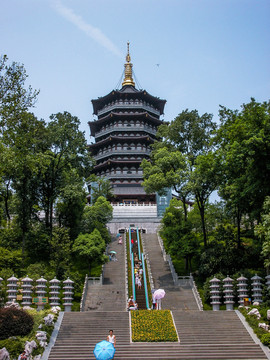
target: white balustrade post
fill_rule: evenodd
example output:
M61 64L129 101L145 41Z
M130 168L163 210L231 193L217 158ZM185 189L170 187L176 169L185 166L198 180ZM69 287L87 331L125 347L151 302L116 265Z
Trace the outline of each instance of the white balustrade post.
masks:
M8 283L7 285L8 289L7 291L8 295L8 297L7 295L8 300L7 304L12 304L10 303L16 302L17 296L17 292L18 286L17 281L18 283L18 279L13 275L13 276L8 279L7 278Z
M217 311L220 310L220 303L221 305L220 298L220 289L219 291L220 284L220 280L216 278L214 278L210 280L210 286L211 292L210 290L211 303L213 311Z
M49 281L50 285L50 296L49 301L50 299L50 305L51 307L55 306L59 306L60 305L59 301L60 287L60 281L57 279L55 278Z
M232 279L227 275L228 276L224 279L223 280L224 298L225 298L224 304L226 304L226 310L229 311L233 310L233 305L234 303L233 298L234 298L233 293L233 279Z
M237 285L238 289L238 298L239 298L238 302L240 305L244 305L244 298L248 298L247 280L249 280L242 275L237 279L238 283Z
M73 286L74 282L68 278L67 280L63 281L64 287L63 286L64 293L63 291L64 296L63 300L64 302L63 304L65 308L64 312L70 312L72 307L73 291Z
M37 297L41 298L46 297L47 291L46 289L47 285L47 280L41 276L41 278L37 280L36 281L37 285L36 287L36 291ZM38 305L37 310L39 311L44 309L45 304L40 302L38 302Z
M262 286L261 282L262 278L260 277L257 274L251 278L252 282L251 287L252 285L252 294L253 302L257 302L261 303L262 301Z
M23 300L21 304L23 306L31 306L32 302L32 295L31 297L32 291L32 284L33 280L32 279L28 277L28 274L26 277L22 279L22 294L23 292L22 300Z

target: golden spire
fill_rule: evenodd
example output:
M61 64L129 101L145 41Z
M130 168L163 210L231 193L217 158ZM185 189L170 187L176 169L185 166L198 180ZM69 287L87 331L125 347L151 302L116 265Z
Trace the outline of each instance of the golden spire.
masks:
M122 84L122 86L129 85L134 86L135 88L135 84L132 77L132 70L133 64L129 61L131 60L129 52L129 42L127 42L127 49L126 62L124 66L125 66L125 76L124 80Z

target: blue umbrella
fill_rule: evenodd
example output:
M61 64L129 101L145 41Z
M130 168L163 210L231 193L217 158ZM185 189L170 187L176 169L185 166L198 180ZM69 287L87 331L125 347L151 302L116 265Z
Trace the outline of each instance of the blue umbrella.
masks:
M107 341L104 340L96 344L94 351L94 354L97 360L109 360L113 359L115 351L114 345L111 343Z

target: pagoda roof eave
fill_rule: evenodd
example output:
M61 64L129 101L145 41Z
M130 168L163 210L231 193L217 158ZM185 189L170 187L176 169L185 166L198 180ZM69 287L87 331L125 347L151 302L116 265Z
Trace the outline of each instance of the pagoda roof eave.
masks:
M111 164L141 164L142 160L111 160L111 159L101 164L98 164L94 166L94 170L107 166Z
M114 136L110 136L98 142L91 144L90 143L87 147L90 149L92 149L99 146L107 143L113 140L122 141L130 140L135 141L147 140L152 143L156 140L151 137L151 136L146 135L144 136L136 137L132 137Z
M122 98L124 99L128 97L140 97L145 99L152 103L154 103L159 110L161 115L162 114L164 113L164 108L166 101L154 96L150 94L145 90L139 90L132 86L124 86L119 90L112 90L111 92L104 96L97 99L95 99L91 100L93 107L93 112L96 116L99 110L107 103L113 100L114 99L118 99Z
M126 118L128 116L136 117L140 117L144 116L145 118L149 119L158 125L160 125L164 123L165 122L153 116L149 113L145 111L146 112L138 113L134 113L130 114L124 113L111 112L105 116L97 120L91 121L88 122L91 132L92 136L94 136L95 132L100 125L104 123L106 123L107 120L111 120L115 118L124 117Z

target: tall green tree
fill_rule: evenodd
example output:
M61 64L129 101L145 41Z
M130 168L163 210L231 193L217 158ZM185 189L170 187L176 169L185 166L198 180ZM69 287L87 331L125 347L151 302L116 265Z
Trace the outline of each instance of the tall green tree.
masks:
M255 234L261 239L263 243L262 247L262 251L261 253L264 259L264 264L267 271L267 274L269 274L270 264L270 196L267 196L265 200L263 207L262 222L255 227Z
M190 188L188 187L189 175L189 171L190 167L188 163L187 157L177 150L173 149L170 150L170 146L164 145L164 147L156 146L152 152L150 162L144 159L141 164L143 170L144 178L143 185L147 193L157 192L161 195L165 194L167 188L172 188L179 196L183 204L185 216L185 220L187 220L187 210L186 201L190 192Z
M110 181L104 177L99 177L95 175L92 174L88 180L88 184L90 184L91 188L91 203L94 204L100 196L104 197L109 201L113 199L114 195L112 190L112 186Z
M241 221L244 215L249 217L251 225L256 220L260 222L261 213L265 197L270 195L270 183L268 179L270 178L270 101L261 103L256 102L254 98L247 104L243 104L240 110L231 110L224 107L220 108L220 117L221 125L217 133L216 141L219 145L220 158L222 159L221 165L224 173L219 192L222 197L226 200L228 205L234 212L237 224L238 232L238 246L241 246Z
M103 262L104 258L104 253L106 246L105 242L102 237L100 233L96 228L91 233L85 234L80 234L76 239L73 246L73 252L83 261L88 262L89 270L89 274L91 270L91 265L94 261L99 262Z
M22 113L33 107L36 101L39 91L33 90L31 86L26 87L25 84L28 76L24 67L24 66L16 62L8 63L8 57L4 55L0 57L0 126L1 132L8 130L12 124L13 120L19 116Z
M165 241L166 246L168 249L170 254L179 258L184 258L186 262L186 270L191 272L192 268L191 263L192 259L196 253L199 245L196 238L192 232L192 225L189 221L184 219L184 214L182 204L181 202L175 199L172 199L169 206L165 211L162 221L162 227L161 234Z
M206 168L203 164L207 162L209 166L212 158L213 160L213 144L212 142L213 134L217 126L212 119L212 115L206 113L200 116L197 110L190 111L186 110L181 113L169 124L163 124L158 128L157 137L161 140L154 143L150 162L143 161L142 165L144 173L144 185L147 191L162 191L161 189L165 187L172 187L178 194L183 203L185 214L185 220L187 217L186 200L196 200L201 215L202 229L205 247L207 244L207 236L205 227L204 210L205 205L210 195L217 188L216 179L210 177L214 172L215 164L211 162L211 171ZM199 174L203 185L195 179ZM196 172L196 176L192 174Z
M212 152L208 152L208 153L197 156L195 160L194 166L193 170L190 175L190 180L189 184L191 191L195 196L197 205L200 212L204 244L205 248L207 245L207 235L205 219L205 215L206 205L208 201L209 197L214 190L216 190L219 184L221 173L220 175L221 170L220 163L216 153Z
M91 159L87 150L87 146L84 133L79 130L79 119L67 112L51 115L49 124L48 124L46 133L47 149L45 153L46 161L46 168L44 172L40 186L40 195L42 207L45 213L45 220L46 226L52 235L54 213L55 213L57 200L60 193L65 187L66 183L65 182L68 177L68 172L72 173L75 169L77 174L84 179L89 176L91 165Z

